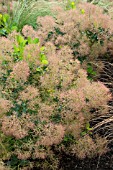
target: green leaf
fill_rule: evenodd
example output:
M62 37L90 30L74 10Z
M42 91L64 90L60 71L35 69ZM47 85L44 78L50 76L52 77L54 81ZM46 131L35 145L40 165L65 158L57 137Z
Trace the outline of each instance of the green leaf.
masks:
M89 131L93 129L91 127L90 129L90 124L88 123L86 125L86 129Z
M0 34L2 35L6 35L7 34L7 30L3 28L3 29L0 30Z
M45 50L45 47L43 45L40 49L41 52Z
M93 70L92 66L88 66L87 71L88 73L92 73L93 71Z
M27 39L29 44L33 42L32 41L31 37L28 37Z
M91 126L90 125L88 122L86 125L86 129L87 129Z
M84 132L81 132L81 136L85 136L87 134L86 131L82 131Z
M0 16L0 21L2 19L3 15L1 13Z
M29 40L24 40L24 37L20 35L17 36L17 41L19 45L25 46L25 45L28 41Z
M8 14L4 14L3 17L3 22L6 23L8 21L9 17L9 15Z
M6 23L6 19L4 15L3 18L3 22Z
M43 61L41 60L46 60L46 55L41 53L40 56L40 60Z
M21 35L17 35L17 41L18 43L22 43L24 40L24 39Z
M17 26L12 26L11 29L12 31L16 30L17 32L18 28Z
M39 39L37 38L36 37L33 41L34 44L38 44L39 43Z
M19 47L14 46L14 52L19 52L20 51Z
M37 72L41 72L41 68L39 67L37 67L36 70Z
M48 61L46 60L42 60L41 63L45 65L48 65Z
M83 9L81 9L81 14L84 14L85 12L85 10Z
M91 74L93 75L95 75L98 74L94 71L93 70Z

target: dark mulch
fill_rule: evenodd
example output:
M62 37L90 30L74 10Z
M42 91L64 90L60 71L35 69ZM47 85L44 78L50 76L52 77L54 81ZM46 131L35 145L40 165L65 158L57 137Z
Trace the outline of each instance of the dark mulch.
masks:
M67 155L64 153L60 154L60 159L59 166L57 170L113 170L113 150L111 149L112 150L104 155L93 158L86 158L81 160L75 157L76 156ZM33 170L51 170L48 168L44 169L40 167L41 168L33 168ZM54 170L54 166L53 169L50 169Z
M63 157L60 163L60 165L59 170L113 170L113 151L110 152L102 156L93 158L93 159L86 158L82 160L76 158L72 156L63 155Z

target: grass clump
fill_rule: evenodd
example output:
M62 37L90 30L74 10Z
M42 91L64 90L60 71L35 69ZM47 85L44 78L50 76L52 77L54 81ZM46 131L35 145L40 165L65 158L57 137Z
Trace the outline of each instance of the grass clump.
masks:
M63 7L63 3L56 1L36 0L38 1L34 0L30 1L31 0L19 0L21 1L17 1L14 5L12 14L12 18L14 25L15 25L19 28L17 29L22 29L24 25L32 25L35 29L36 27L36 21L37 17L42 16L50 15L51 16L55 16L55 12L52 11L52 8L56 6L60 6Z

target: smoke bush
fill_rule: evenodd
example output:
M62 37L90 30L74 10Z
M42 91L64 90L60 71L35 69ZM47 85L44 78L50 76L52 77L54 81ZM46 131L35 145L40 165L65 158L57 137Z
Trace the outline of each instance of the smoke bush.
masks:
M41 44L45 44L45 42L50 41L59 49L65 45L70 47L73 52L75 58L79 59L79 60L83 65L84 68L88 68L87 63L92 63L96 68L96 64L101 64L102 68L103 68L101 59L103 58L103 59L107 57L113 53L113 40L112 36L113 32L112 21L111 17L107 14L103 13L103 9L93 4L89 3L79 3L76 8L77 9L73 9L65 11L59 11L58 15L53 19L54 18L48 16L42 17L38 17L37 19L37 23L39 27L38 31L31 30L31 27L27 26L24 27L22 32L27 38L27 32L30 32L30 36L37 36L40 38ZM100 70L96 70L98 74ZM92 74L94 73L95 74L93 71Z
M112 33L111 18L107 15L102 13L102 9L91 4L86 3L84 4L79 4L76 10L62 11L58 8L59 14L56 19L51 16L38 17L37 21L39 29L35 31L30 25L25 25L22 31L22 35L15 31L8 35L7 38L3 37L0 37L0 114L0 143L1 153L0 158L6 160L10 159L12 163L14 158L18 162L25 161L32 162L38 159L47 160L45 159L55 160L53 147L60 151L74 154L80 158L91 157L97 155L101 155L107 151L107 140L103 137L96 136L93 140L89 122L97 116L106 115L109 111L108 102L113 98L109 90L104 84L99 81L98 82L90 81L86 70L81 65L86 58L86 62L93 61L106 53L112 51ZM57 166L57 160L55 166Z
M92 112L91 110L98 110L98 115L107 114L109 108L107 104L111 97L109 90L100 82L90 82L87 78L87 72L83 69L82 69L79 61L74 59L73 52L69 46L65 46L59 49L51 42L46 42L43 47L38 41L25 40L19 33L12 32L7 38L0 37L0 47L2 51L0 58L0 71L1 69L0 78L0 109L1 107L0 116L1 116L0 120L1 138L0 139L4 145L5 151L2 147L2 154L7 160L7 153L10 160L14 155L18 160L41 159L45 159L50 156L53 145L59 147L65 147L67 143L64 141L68 141L68 145L71 146L67 136L71 134L73 143L73 149L68 147L70 152L74 152L75 150L83 152L83 157L90 155L96 148L99 148L99 142L95 142L92 138L89 141L88 146L85 145L86 141L84 138L82 140L82 133L85 131L87 123L96 116L96 112ZM15 48L19 48L21 42L23 53L14 52ZM79 145L81 142L87 149L87 154L85 149L81 151L81 147ZM102 143L100 151L106 147L105 142ZM94 144L90 149L89 143ZM8 48L4 45L8 42ZM12 36L12 43L9 43L11 38ZM99 151L93 154L100 154ZM97 137L97 141L101 139ZM81 157L81 153L77 156Z

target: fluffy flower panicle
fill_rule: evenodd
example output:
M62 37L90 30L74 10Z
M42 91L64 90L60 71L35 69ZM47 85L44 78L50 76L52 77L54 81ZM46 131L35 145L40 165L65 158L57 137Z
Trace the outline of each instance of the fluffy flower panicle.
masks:
M13 71L11 73L10 78L14 78L15 80L20 81L26 82L30 74L30 71L29 66L26 62L22 61L21 61L17 63L16 63L14 67L13 66Z

